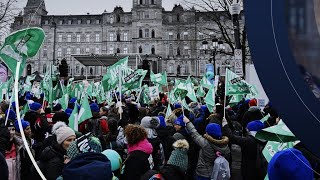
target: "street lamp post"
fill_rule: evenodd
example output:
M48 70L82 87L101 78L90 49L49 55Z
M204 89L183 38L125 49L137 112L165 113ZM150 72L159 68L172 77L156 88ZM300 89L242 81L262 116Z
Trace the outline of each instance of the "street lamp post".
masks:
M205 52L206 55L208 50L211 54L211 58L210 56L209 61L211 64L213 60L214 71L214 75L217 75L216 66L216 55L219 53L223 52L225 49L225 47L223 41L218 41L218 39L214 38L212 40L212 46L209 46L207 41L203 41L202 43L203 45L203 49Z

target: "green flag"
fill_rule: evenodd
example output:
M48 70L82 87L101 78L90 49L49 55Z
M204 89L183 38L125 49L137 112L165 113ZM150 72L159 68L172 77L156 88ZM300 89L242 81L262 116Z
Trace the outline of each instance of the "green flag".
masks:
M249 84L245 81L239 76L234 73L228 69L226 69L226 95L242 95L249 94L250 92Z
M78 118L77 116L78 122L79 124L86 120L91 118L93 117L90 107L88 100L88 99L85 95L82 99L81 106L80 111L79 109Z
M186 82L186 87L188 92L187 95L193 102L198 102L194 89L193 85L189 76Z
M267 115L263 117L260 121L263 123L268 120L268 118L271 116Z
M269 140L262 152L267 161L267 162L271 162L270 161L275 154L280 151L290 148L292 148L294 144L293 142L287 142L285 143L270 141Z
M211 113L213 112L213 108L215 105L215 93L214 88L213 86L215 85L212 85L207 94L205 98L204 97L204 102L205 102L208 108L208 109Z
M243 95L232 95L231 99L229 103L230 104L234 104L239 102L243 99Z
M71 127L74 131L78 131L78 123L79 125L78 120L78 107L77 103L75 103L74 108L69 118L69 123L70 129Z
M186 83L184 81L178 80L176 78L175 88L173 90L174 95L176 99L184 99L188 93L187 86L186 88Z
M205 88L207 89L211 89L210 88L212 84L211 85L209 81L208 83L208 81L204 75L200 82L200 85Z
M51 76L52 74L52 70L51 65L48 65L47 68L48 70L45 75L41 83L41 87L44 92L45 96L44 98L49 102L49 106L52 107L53 100L56 99L53 96L53 91L52 76Z
M37 75L30 75L32 76L27 76L25 82L23 86L23 93L27 92L31 92L32 90L32 83L30 81L34 80L36 76Z
M166 86L167 84L167 76L166 72L162 73L154 74L151 70L150 74L150 78L151 82L152 82L156 84L160 84Z
M70 95L71 99L72 98L76 97L77 99L81 99L82 94L84 91L83 92L83 87L80 83L76 83Z
M67 109L68 106L69 96L68 94L64 94L59 100L58 98L58 101L61 105L63 110Z
M30 58L35 56L38 52L44 40L45 36L45 35L44 31L40 28L33 27L31 28L24 29L14 32L7 37L6 37L3 45L0 49L0 60L4 62L13 74L15 72L18 60L19 61L21 62L21 66L19 72L21 75L23 71L24 70L27 58Z
M205 95L205 91L204 91L202 86L200 85L198 88L196 95L198 97L204 97Z
M279 125L272 126L268 128L262 129L262 130L257 132L255 136L255 138L260 139L272 141L283 142L287 142L296 141L297 139L295 136L283 122L282 120L277 124Z
M136 69L136 70L125 77L124 76L123 83L123 87L129 90L134 89L140 89L142 84L142 82L146 75L148 71L146 70L140 69Z
M166 110L166 113L165 118L167 118L172 114L172 110L170 104L168 104L168 106Z
M27 102L23 107L23 108L20 113L22 118L23 116L24 118L25 113L29 111L29 106Z
M171 90L168 95L168 97L170 104L173 104L177 102L177 100L174 95L174 90Z

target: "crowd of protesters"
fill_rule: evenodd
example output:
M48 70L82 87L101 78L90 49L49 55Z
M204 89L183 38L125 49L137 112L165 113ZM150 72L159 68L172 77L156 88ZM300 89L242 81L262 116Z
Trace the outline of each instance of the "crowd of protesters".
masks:
M189 111L178 103L169 104L167 95L160 93L159 98L147 104L136 103L136 93L122 95L118 98L114 97L113 103L97 104L95 98L89 99L91 109L93 117L79 124L78 131L74 131L74 127L69 127L69 118L75 105L77 98L71 98L67 109L62 109L61 104L54 104L53 108L43 107L43 99L34 97L29 93L20 97L19 103L21 107L28 102L30 108L21 121L22 129L20 130L15 110L15 102L10 110L8 102L2 101L0 108L1 117L0 124L0 179L19 180L26 180L41 179L27 152L28 147L41 170L47 180L65 179L84 179L107 180L111 179L130 180L147 180L151 179L166 180L196 180L229 179L257 180L264 179L267 174L270 180L311 180L318 177L318 166L319 159L311 153L300 143L294 147L275 154L271 161L267 163L262 154L262 150L267 142L253 138L256 133L266 127L277 125L280 117L270 102L262 109L258 108L256 99L244 99L238 103L232 105L224 102L224 89L218 89L214 111L210 113L205 103L193 103L186 97L186 101L189 105ZM230 169L232 164L232 144L240 145L241 149L241 177L235 177ZM121 99L123 112L120 116L116 103L117 99ZM23 143L20 131L24 131L28 146ZM222 164L216 161L218 158L228 165L223 172ZM263 124L260 120L269 113L269 118ZM169 116L166 112L168 104L173 111Z

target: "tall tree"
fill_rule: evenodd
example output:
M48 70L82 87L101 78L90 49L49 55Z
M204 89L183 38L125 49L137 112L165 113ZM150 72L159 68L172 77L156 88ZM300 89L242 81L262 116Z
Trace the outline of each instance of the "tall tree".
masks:
M232 16L229 10L230 5L232 4L233 0L181 0L187 8L200 12L205 15L206 20L212 21L217 25L215 29L207 27L205 30L213 32L218 35L219 35L221 40L229 46L232 52L223 52L229 55L233 55L236 48L234 39L233 30ZM240 24L240 46L242 50L242 56L248 64L251 58L250 57L249 47L247 41L247 36L244 24L244 19L242 19L243 10L239 16L240 20L241 19ZM241 5L243 3L239 2Z
M11 24L14 20L15 16L19 15L18 10L19 10L16 5L16 4L18 0L1 0L0 5L0 44L1 46L1 41L5 39L4 38L10 31L10 26Z

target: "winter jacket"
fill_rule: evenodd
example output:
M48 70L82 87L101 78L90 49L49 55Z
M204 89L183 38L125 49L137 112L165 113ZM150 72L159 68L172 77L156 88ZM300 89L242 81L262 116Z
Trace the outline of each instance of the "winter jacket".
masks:
M229 139L227 137L223 136L221 140L213 139L211 136L207 135L201 136L197 131L192 123L190 122L189 124L188 122L186 127L192 138L197 145L201 147L199 154L199 157L196 170L196 174L199 176L206 177L210 177L212 173L213 165L214 161L217 157L216 153L217 151L221 153L227 160L230 158L230 150L228 146Z
M30 172L30 168L32 167L32 162L27 152L26 148L23 144L23 140L22 140L21 136L16 136L15 139L15 141L21 143L21 145L17 150L18 156L16 157L21 157L19 158L21 159L16 161L20 162L20 166L18 166L18 168L20 167L20 179L23 180L32 180L33 178ZM28 144L32 154L34 157L34 151L31 147L31 139L27 139Z
M263 117L263 115L258 106L251 106L248 110L248 111L244 113L242 120L243 132L245 132L245 129L248 123L255 120L261 120Z
M41 142L45 139L45 135L48 131L50 134L51 128L51 127L48 122L46 117L45 114L39 114L39 113L35 111L29 110L26 114L24 118L26 121L30 122L30 126L33 134L33 139L37 142Z
M158 116L159 113L164 111L166 108L165 106L161 105L162 106L157 106L151 111L150 115L153 116Z
M127 158L123 163L124 165L123 169L123 173L120 177L120 180L140 180L141 176L145 174L146 172L152 168L152 167L149 160L151 156L153 149L151 144L145 139L137 144L132 146L128 146L128 150L129 154Z
M153 149L152 156L154 163L154 168L152 169L156 170L159 170L160 166L163 165L162 158L163 146L161 142L161 139L158 137L151 139L148 138L148 140L152 145Z
M253 136L249 135L245 136L245 137L234 135L231 131L228 124L222 128L224 131L229 138L232 144L236 144L240 146L241 148L242 157L241 166L242 175L243 179L248 180L255 180L260 179L265 177L266 173L263 169L262 164L258 163L258 158L259 160L263 157L261 157L261 152L257 152L263 149L261 148L265 145L261 142L258 142ZM258 157L258 153L260 153L260 157ZM258 148L258 143L259 145L260 148Z
M173 151L173 146L172 146L175 141L175 140L170 134L169 130L166 128L159 128L155 131L157 131L158 136L160 139L161 143L163 147L165 158L166 162L168 160L170 156L172 151Z
M0 152L4 157L5 155L5 150L10 146L9 142L10 138L10 135L7 127L5 127L3 120L4 119L0 119Z
M64 167L64 155L66 155L66 151L63 149L61 145L59 145L55 140L52 145L48 147L41 153L40 158L40 162L43 166L43 168L41 169L47 179L48 180L56 180L62 173L62 171Z
M21 158L20 153L22 152L21 149L23 148L23 144L22 139L20 139L15 136L13 139L12 143L12 147L10 151L6 151L6 160L8 165L9 173L9 179L12 180L20 180L21 178ZM16 153L16 156L14 157L10 157L12 153ZM16 152L11 152L14 151Z
M165 180L185 180L186 178L186 177L185 173L182 172L179 168L179 167L172 165L166 164L168 165L164 165L160 170L160 173L163 177Z
M0 171L1 179L3 178L4 180L8 180L9 175L8 168L6 161L2 153L0 153Z

